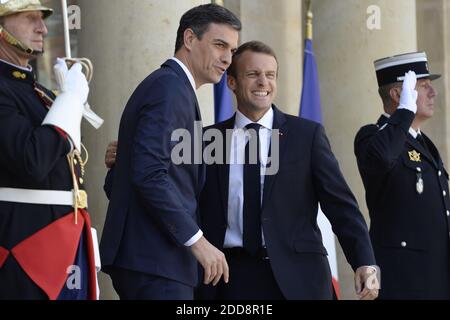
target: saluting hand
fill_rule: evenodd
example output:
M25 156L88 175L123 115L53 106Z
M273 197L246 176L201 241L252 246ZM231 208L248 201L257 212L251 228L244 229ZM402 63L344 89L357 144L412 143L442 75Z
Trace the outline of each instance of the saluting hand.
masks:
M406 72L405 75L402 87L402 91L400 96L399 109L406 109L411 111L415 113L417 112L417 102L416 104L418 94L415 89L417 81L416 73L410 70L407 74Z

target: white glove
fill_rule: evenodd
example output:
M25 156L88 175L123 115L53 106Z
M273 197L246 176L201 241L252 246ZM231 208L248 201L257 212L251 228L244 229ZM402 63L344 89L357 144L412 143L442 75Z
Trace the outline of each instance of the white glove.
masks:
M415 89L416 83L417 81L415 72L409 71L407 74L406 72L403 83L402 90L400 97L400 103L398 109L406 109L411 111L416 114L417 110L417 106L416 102L418 93Z
M65 91L65 80L68 70L67 65L65 60L57 57L57 62L54 68L56 81L58 85L61 92ZM95 129L99 129L105 121L101 118L91 110L90 105L86 102L84 105L83 116Z
M72 66L70 70L67 71L67 65L65 68L62 62L58 60L54 68L56 77L60 77L65 74L65 80L61 86L61 93L55 100L42 124L55 126L66 132L71 139L76 149L81 150L81 139L80 126L84 108L84 105L87 100L89 90L88 83L83 73L81 64L77 63Z

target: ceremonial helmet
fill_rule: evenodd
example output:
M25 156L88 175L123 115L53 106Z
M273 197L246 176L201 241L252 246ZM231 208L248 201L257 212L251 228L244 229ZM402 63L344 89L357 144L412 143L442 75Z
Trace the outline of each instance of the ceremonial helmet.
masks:
M44 19L50 16L54 11L50 8L43 6L39 0L0 0L0 18L14 14L23 12L36 11L42 11ZM33 55L39 55L43 53L43 52L30 48L21 42L5 29L1 23L0 26L0 37L2 38L11 45L24 52Z

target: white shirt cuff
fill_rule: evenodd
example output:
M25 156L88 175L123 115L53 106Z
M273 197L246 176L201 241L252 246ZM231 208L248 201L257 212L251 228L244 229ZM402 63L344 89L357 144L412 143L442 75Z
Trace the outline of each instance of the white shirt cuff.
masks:
M186 242L183 244L188 247L189 247L193 245L195 243L203 236L203 233L200 229L197 233Z

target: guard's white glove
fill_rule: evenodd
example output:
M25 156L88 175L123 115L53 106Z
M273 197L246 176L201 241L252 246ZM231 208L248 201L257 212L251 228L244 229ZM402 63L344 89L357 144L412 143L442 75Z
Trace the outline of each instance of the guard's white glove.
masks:
M65 60L57 57L57 62L54 69L56 81L58 85L61 92L65 92L65 81L66 75L68 71L67 65ZM87 101L84 105L83 116L95 129L99 129L103 124L104 120L97 115L90 107Z
M402 90L400 97L400 101L398 109L406 109L411 111L416 114L417 110L417 106L416 102L418 93L415 89L417 80L415 72L411 71L405 73L405 75L403 83Z
M80 126L84 108L84 105L87 100L89 90L88 83L83 73L81 64L78 63L74 64L68 71L64 61L65 60L59 59L54 67L55 71L55 75L65 75L64 85L61 86L61 93L55 100L42 124L55 126L66 132L71 139L76 149L81 150L81 139Z

